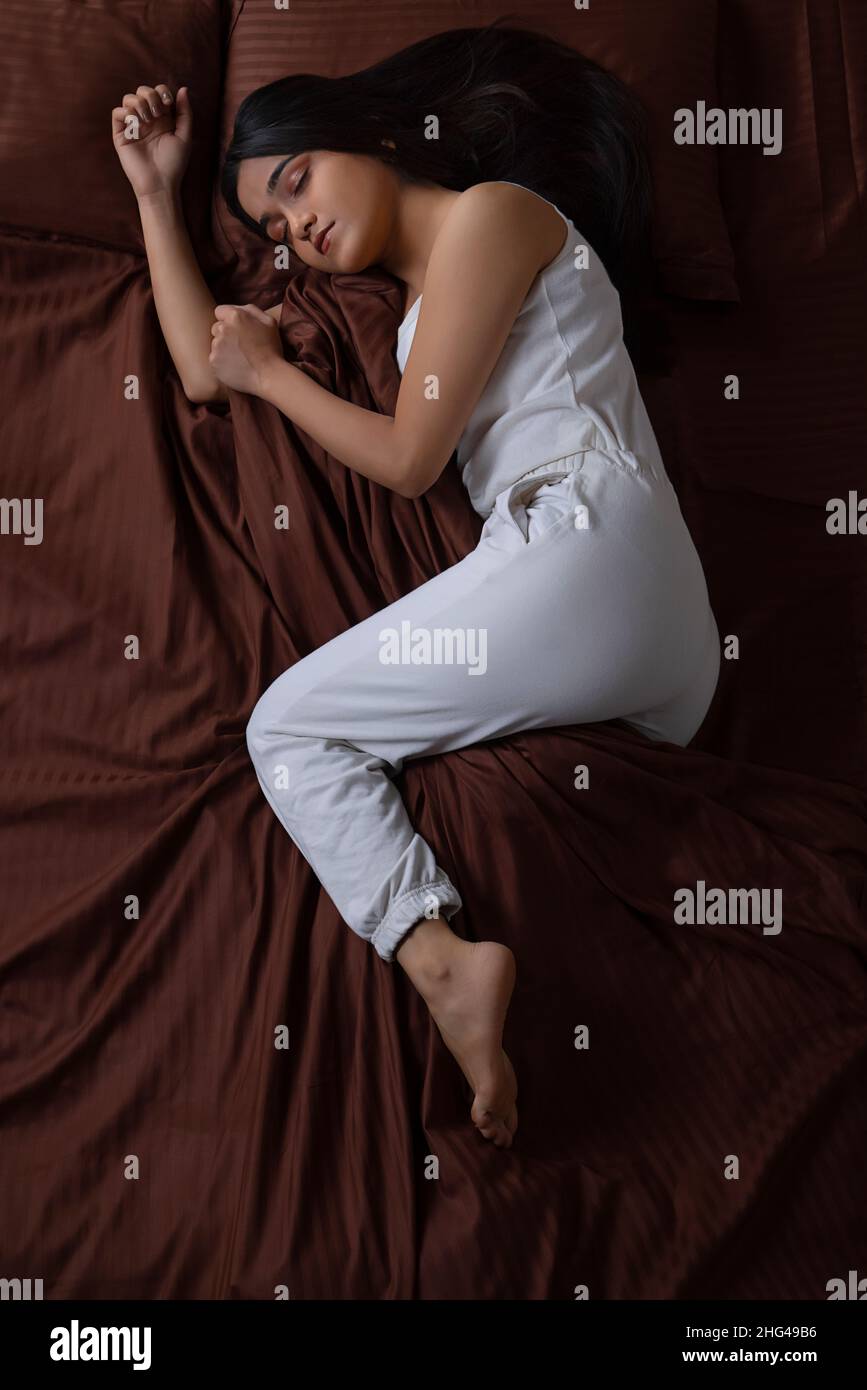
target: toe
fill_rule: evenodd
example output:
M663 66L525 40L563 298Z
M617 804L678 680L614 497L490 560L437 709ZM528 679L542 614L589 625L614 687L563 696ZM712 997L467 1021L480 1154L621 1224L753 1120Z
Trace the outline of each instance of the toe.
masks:
M478 1118L473 1117L474 1121L479 1132L486 1140L492 1140L497 1147L511 1147L511 1134L503 1117L484 1110Z
M477 1127L480 1135L490 1140L496 1148L507 1148L511 1142L511 1135L503 1124L503 1120L493 1119Z
M504 1122L500 1122L498 1126L498 1130L493 1142L496 1147L507 1149L511 1147L512 1137Z

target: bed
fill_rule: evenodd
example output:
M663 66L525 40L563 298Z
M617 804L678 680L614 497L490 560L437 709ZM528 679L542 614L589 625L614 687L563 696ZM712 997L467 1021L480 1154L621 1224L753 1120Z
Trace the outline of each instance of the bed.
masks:
M725 650L715 703L689 749L654 743L614 722L531 733L408 764L400 783L411 816L460 890L462 934L506 941L520 966L504 1042L518 1073L520 1127L509 1152L484 1144L468 1121L470 1093L413 986L350 932L264 800L246 749L245 725L260 693L286 666L464 556L481 531L452 467L423 498L403 499L350 472L267 404L234 392L227 407L186 400L159 331L133 196L109 145L110 108L141 82L190 83L197 143L183 194L192 238L218 300L281 305L285 353L348 400L387 412L396 401L399 286L390 276L278 272L216 194L219 159L243 94L285 72L350 72L425 34L496 19L492 4L403 5L224 0L60 0L37 23L25 0L8 0L0 16L0 254L3 499L0 700L3 927L0 975L0 1265L5 1276L39 1274L46 1299L826 1299L827 1282L864 1262L867 1148L867 648L867 566L856 498L864 497L867 117L867 13L858 0L661 0L577 9L547 2L508 11L508 19L574 44L634 83L651 115L657 207L641 388L705 571ZM697 104L782 110L783 146L674 144L672 112ZM781 925L677 918L678 893L779 892ZM854 528L829 530L829 501L855 493ZM28 500L42 499L41 532L27 531ZM288 507L289 530L273 527L276 504Z

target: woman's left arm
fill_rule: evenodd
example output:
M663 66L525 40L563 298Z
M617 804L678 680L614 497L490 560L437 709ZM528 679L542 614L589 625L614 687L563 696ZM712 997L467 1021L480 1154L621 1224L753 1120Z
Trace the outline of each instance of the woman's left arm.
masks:
M320 385L304 372L281 356L266 363L260 373L258 395L275 406L299 428L317 441L327 452L352 469L404 496L402 461L396 445L395 419L348 402Z

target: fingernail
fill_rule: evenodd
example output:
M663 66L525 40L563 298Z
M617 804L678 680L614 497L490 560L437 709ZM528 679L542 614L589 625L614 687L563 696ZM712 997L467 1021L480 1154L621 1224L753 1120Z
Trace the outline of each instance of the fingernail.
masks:
M162 93L162 99L165 104L169 104L171 101L171 94L166 92L167 93Z

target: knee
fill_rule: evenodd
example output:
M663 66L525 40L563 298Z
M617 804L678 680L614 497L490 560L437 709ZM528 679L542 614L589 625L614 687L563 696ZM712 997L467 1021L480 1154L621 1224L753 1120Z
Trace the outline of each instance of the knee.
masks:
M295 696L283 678L278 701L274 697L274 687L269 687L257 701L246 725L246 741L250 757L254 764L260 768L267 755L279 753L281 760L285 760L311 732L311 719L307 700L302 696Z
M270 750L274 749L276 740L284 741L292 736L293 724L294 702L287 678L288 672L278 679L281 684L279 701L275 697L275 682L263 692L253 709L246 726L246 741L251 760L259 766Z
M255 765L261 761L265 753L268 723L260 699L255 706L246 726L246 741L250 758Z

